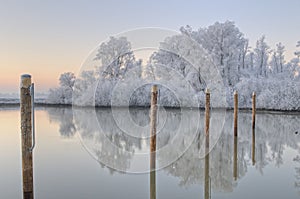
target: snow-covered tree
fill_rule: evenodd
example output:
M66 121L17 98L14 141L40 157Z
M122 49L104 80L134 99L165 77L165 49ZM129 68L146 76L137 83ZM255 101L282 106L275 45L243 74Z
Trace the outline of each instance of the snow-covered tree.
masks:
M273 71L273 73L277 73L281 72L282 74L285 62L284 57L285 48L281 43L277 43L279 44L276 44L276 49L272 51L272 55L270 65Z
M300 80L300 51L296 51L294 54L296 55L296 57L292 59L286 64L287 66L288 71L290 72L290 76L292 80ZM300 47L300 42L299 40L296 46L296 47Z
M249 50L249 40L247 39L245 39L241 54L241 61L242 69L245 69L247 67L246 62L246 56Z
M205 89L205 83L201 75L201 67L196 68L189 63L184 57L173 52L168 51L163 49L176 49L180 48L184 50L188 51L189 46L182 45L183 41L177 36L170 38L166 39L165 41L160 44L162 49L157 52L154 52L150 59L150 62L148 66L149 74L155 75L155 67L159 65L165 68L166 72L173 70L177 72L179 76L181 76L188 81L193 88L198 92ZM164 74L156 74L161 76ZM166 76L169 74L165 74L165 78Z
M244 67L243 62L247 52L248 48L248 43L244 36L232 21L227 21L223 23L217 22L207 28L201 28L197 31L193 31L191 34L208 52L212 56L214 60L216 65L220 67L224 80L227 85L232 86L237 82L239 78L239 73L238 75L240 65L242 62L242 67Z
M300 50L298 50L294 53L299 59L300 57ZM300 41L298 41L296 45L296 47L300 48Z
M276 49L278 60L278 64L280 68L280 72L283 72L283 67L285 63L284 56L285 48L281 43L281 42L277 44L276 45Z
M256 47L254 50L255 62L255 66L258 71L258 74L262 76L267 76L267 69L269 54L269 47L265 41L265 37L264 35L259 39L258 39L256 43Z
M66 73L61 74L59 80L59 84L60 86L58 88L50 89L49 92L47 99L48 104L49 103L60 104L71 104L72 102L72 97L75 80L76 79L74 74L70 72L66 72Z
M76 80L74 73L68 72L61 74L59 80L59 82L60 86L65 87L67 87L73 90L74 82L75 84L75 78Z
M251 50L250 52L246 54L245 62L246 68L252 71L254 70L254 54Z
M96 55L95 60L100 60L102 65L98 67L98 70L100 77L108 78L113 79L119 79L123 78L124 74L131 68L132 68L138 63L135 59L135 57L131 48L130 42L126 40L128 39L125 37L116 38L114 37L110 37L110 40L106 43L102 43L100 46Z
M95 65L92 69L87 70L83 70L80 74L80 78L76 81L75 88L75 104L84 106L86 105L111 106L111 97L115 86L119 81L123 81L126 75L131 69L135 68L133 75L135 79L141 78L141 68L142 60L136 60L133 52L131 48L131 44L126 37L111 37L108 41L101 44L98 48L94 57L90 57L86 62L90 65Z
M279 68L278 64L279 66L277 56L276 50L275 52L273 49L271 57L270 66L272 70L273 73L277 73L279 72L278 68Z
M299 110L300 106L298 102L300 95L299 85L300 75L300 50L295 51L296 57L286 63L284 55L285 47L279 42L271 52L264 36L259 38L254 49L249 46L249 42L235 25L233 21L227 21L223 23L217 22L210 26L194 30L189 26L181 27L180 34L165 38L160 44L159 50L153 53L146 65L142 66L142 60L136 60L129 41L124 37L112 37L106 42L101 44L87 61L87 69L81 71L77 78L71 73L61 74L59 87L50 90L47 102L61 104L72 104L72 97L77 105L84 106L88 105L111 106L113 99L116 106L128 105L125 99L129 99L129 106L149 106L150 88L153 81L157 83L162 82L160 100L161 105L166 106L177 107L181 101L179 98L185 99L196 99L203 106L204 98L204 89L208 86L214 93L219 102L220 96L227 99L227 104L219 106L233 106L233 90L238 90L240 95L239 106L246 108L251 107L251 95L254 90L257 94L257 106L262 108L288 110ZM128 96L121 90L115 89L121 85L133 88ZM215 93L217 89L212 87L222 84L225 88L224 95ZM300 48L300 40L296 46ZM191 105L188 100L184 104Z

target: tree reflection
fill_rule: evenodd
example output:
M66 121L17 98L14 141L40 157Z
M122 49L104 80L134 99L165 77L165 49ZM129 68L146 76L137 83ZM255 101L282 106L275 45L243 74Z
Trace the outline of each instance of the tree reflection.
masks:
M62 136L68 138L70 138L74 136L76 132L76 128L73 119L73 112L71 107L67 107L63 108L59 107L49 107L45 110L47 110L49 117L50 123L51 121L59 123L59 131Z
M221 122L211 122L210 137L212 139L216 130L222 129L222 133L217 143L210 152L209 159L209 176L211 185L211 189L215 191L230 192L237 186L238 181L246 175L247 171L252 165L263 175L265 167L269 164L273 164L277 167L281 167L284 163L283 156L285 149L289 148L300 151L300 136L294 133L299 130L299 122L300 116L291 114L279 114L259 112L257 116L255 132L252 132L251 121L251 112L240 111L239 116L239 123L237 143L237 161L236 172L237 181L234 180L234 146L233 123L233 113L230 111L226 114L224 126ZM103 167L118 168L118 170L125 171L129 169L134 160L134 154L142 152L147 153L149 148L149 139L136 137L132 135L148 135L149 129L144 132L135 132L131 135L125 133L116 123L114 116L110 108L100 108L95 110L95 115L91 114L95 109L77 109L73 110L69 108L47 108L50 120L60 123L60 132L63 137L72 137L77 131L90 152ZM162 148L172 143L171 147L160 154L157 158L158 163L164 163L164 161L175 159L181 151L187 148L184 154L169 166L163 170L173 176L178 177L180 186L188 187L193 184L203 184L205 176L205 159L201 154L205 137L203 131L203 123L201 119L200 124L200 130L196 136L190 132L195 130L193 123L197 123L193 119L195 115L191 114L186 120L181 119L182 115L181 110L173 109L168 109L165 114L167 119L164 124L162 129L157 138L157 147ZM130 116L133 121L140 126L147 126L149 123L149 109L130 109ZM179 127L179 122L183 122L185 131L180 132L180 139L174 140L174 133ZM300 166L295 168L295 187L300 188ZM121 109L114 113L125 119L120 121L127 125L127 119L124 110ZM217 121L222 117L218 111L212 111L211 117L211 121ZM300 155L294 158L294 162L300 162ZM73 121L73 114L78 116ZM115 171L110 168L111 174ZM105 164L101 163L104 158ZM192 145L189 141L193 140Z

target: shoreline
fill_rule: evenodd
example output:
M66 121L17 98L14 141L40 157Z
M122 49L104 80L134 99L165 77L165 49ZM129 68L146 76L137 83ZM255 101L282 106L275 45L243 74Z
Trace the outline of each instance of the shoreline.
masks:
M113 108L111 107L113 106L77 106L70 104L59 104L39 103L35 103L35 107L41 108L45 107L62 108L68 108L87 109L95 109L93 108L99 109L103 108L104 109ZM277 114L280 113L299 113L300 115L300 109L294 110L290 110L272 109L260 108L256 108L256 111L261 113L265 112ZM20 103L0 103L0 108L13 108L20 107ZM205 110L204 106L199 108L197 107L176 107L164 106L165 109L196 109ZM231 107L215 107L214 110L222 110L231 111L234 109ZM130 108L135 108L139 109L150 108L150 106L130 106ZM245 112L249 112L253 109L249 108L238 108L239 111ZM127 106L118 106L116 107L112 107L114 108L118 108L123 109L127 108Z

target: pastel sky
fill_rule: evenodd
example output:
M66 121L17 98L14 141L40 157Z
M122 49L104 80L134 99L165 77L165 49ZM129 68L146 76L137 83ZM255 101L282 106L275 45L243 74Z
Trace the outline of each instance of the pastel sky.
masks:
M117 33L135 28L148 27L159 27L176 30L188 24L195 29L210 25L217 21L223 22L227 20L234 21L239 28L249 40L252 47L255 43L261 35L265 34L269 45L274 48L276 43L281 42L286 46L286 59L292 58L296 43L300 38L300 16L299 12L300 0L250 0L246 1L238 0L197 0L193 1L165 0L127 0L88 1L82 0L63 0L59 1L49 0L40 1L36 0L17 1L13 0L0 0L0 92L19 92L19 78L22 73L31 73L38 92L43 92L57 85L59 76L62 72L71 71L76 74L85 58L100 42Z

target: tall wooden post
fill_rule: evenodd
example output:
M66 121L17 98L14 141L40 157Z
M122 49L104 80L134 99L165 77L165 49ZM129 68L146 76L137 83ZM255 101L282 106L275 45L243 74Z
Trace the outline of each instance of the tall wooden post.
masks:
M209 199L210 197L210 185L209 162L209 135L210 117L210 90L208 89L206 89L206 94L205 113L205 163L204 174L205 172L204 181L204 197L205 199Z
M238 134L237 130L238 126L238 94L236 90L234 93L234 136L237 136Z
M238 94L236 90L234 93L234 145L233 162L233 176L235 181L237 178L237 172L238 174L237 167L237 145L238 127Z
M20 90L20 99L21 121L21 131L22 153L22 166L23 188L23 199L33 199L34 197L33 186L33 165L32 152L30 149L32 146L32 122L31 120L32 108L30 91L31 81L31 76L27 74L25 74L21 76Z
M153 85L152 87L151 98L151 109L150 116L151 114L150 121L150 150L151 156L150 155L151 169L152 171L152 168L155 168L155 164L156 160L155 161L156 155L155 156L156 148L156 131L157 113L157 98L158 94L157 85Z
M157 100L158 92L157 85L153 85L152 87L151 96L151 101L150 120L150 166L150 199L155 199L156 197L156 171L155 173L156 165L156 133L157 113Z
M210 90L208 89L206 89L206 96L205 111L205 135L208 136L209 134L210 117Z
M252 97L252 129L255 129L255 125L256 113L256 94L257 93L253 92Z
M256 162L255 157L255 128L256 112L256 94L257 93L253 92L252 97L252 165L255 165Z

